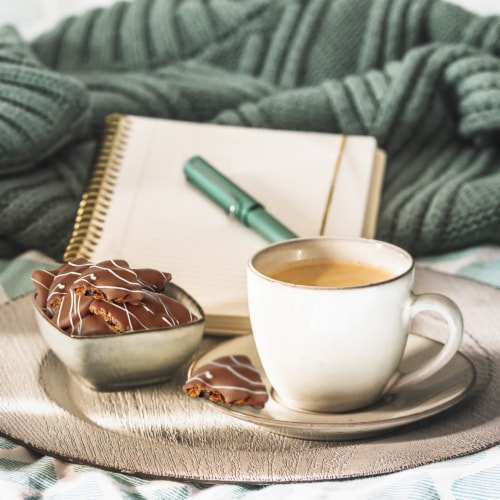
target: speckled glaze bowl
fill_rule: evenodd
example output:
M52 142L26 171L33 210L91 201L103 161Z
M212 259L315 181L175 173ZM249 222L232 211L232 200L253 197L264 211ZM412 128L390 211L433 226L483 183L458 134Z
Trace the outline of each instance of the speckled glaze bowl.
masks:
M96 336L73 336L55 326L34 301L35 316L41 334L50 348L69 371L87 385L96 390L103 391L115 390L168 381L179 367L183 363L194 353L200 344L203 334L205 322L205 315L199 304L188 294L173 283L169 283L163 293L180 302L199 318L194 322L176 327L118 334L114 333Z

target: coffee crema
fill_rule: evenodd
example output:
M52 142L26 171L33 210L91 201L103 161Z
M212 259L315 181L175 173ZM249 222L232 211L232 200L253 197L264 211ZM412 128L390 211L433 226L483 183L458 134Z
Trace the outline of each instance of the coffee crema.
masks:
M391 273L386 269L370 265L362 262L342 260L324 259L316 259L312 260L295 261L283 265L266 274L270 277L279 281L299 285L325 287L347 287L367 285L387 280L393 277L393 273Z

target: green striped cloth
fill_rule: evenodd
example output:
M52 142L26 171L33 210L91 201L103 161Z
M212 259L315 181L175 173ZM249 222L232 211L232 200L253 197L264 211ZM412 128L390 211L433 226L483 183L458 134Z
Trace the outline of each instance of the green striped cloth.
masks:
M89 175L105 115L114 112L234 125L374 135L389 155L377 236L401 245L416 255L427 255L500 241L500 159L498 146L500 134L500 18L474 15L454 5L434 0L182 0L139 0L118 3L69 18L28 43L12 26L0 26L0 257L8 258L32 248L59 260L70 235L77 206Z

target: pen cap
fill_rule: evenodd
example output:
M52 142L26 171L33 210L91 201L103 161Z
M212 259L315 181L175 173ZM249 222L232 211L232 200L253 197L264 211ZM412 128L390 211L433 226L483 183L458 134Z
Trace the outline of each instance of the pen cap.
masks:
M196 156L189 159L184 166L184 173L187 179L208 197L218 204L229 214L241 220L244 224L248 225L247 220L248 213L255 208L261 206L254 198L234 184L233 182L200 157Z

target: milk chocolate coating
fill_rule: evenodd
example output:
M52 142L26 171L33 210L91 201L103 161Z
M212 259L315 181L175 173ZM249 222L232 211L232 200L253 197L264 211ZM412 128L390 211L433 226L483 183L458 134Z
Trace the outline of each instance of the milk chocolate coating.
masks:
M244 405L251 406L258 409L263 407L268 399L268 393L259 373L246 355L230 355L217 358L195 370L183 386L183 391L192 397L197 397L221 403L230 406L234 404L240 406Z
M172 327L198 320L184 305L161 293L171 278L171 274L151 269L131 269L125 260L107 260L95 264L82 257L72 262L65 263L53 270L35 270L32 275L32 280L36 290L36 303L57 327L72 335L96 335Z
M109 328L104 319L100 316L92 314L87 314L74 322L72 326L72 336L91 336L108 335L112 333Z
M90 307L91 303L95 300L90 296L80 296L73 293L68 293L63 296L57 308L52 311L51 316L52 321L61 329L66 330L74 334L81 334L82 323L84 318L89 315ZM109 333L109 329L105 323L103 333Z
M143 299L139 304L127 303L128 302L117 303L101 300L94 300L90 306L90 312L94 314L102 316L112 329L118 333L133 331L172 327L191 322L197 319L186 307L179 302L163 294L143 290L144 294Z
M143 300L143 289L151 291L162 291L171 278L171 274L151 269L141 269L135 270L130 268L128 263L123 260L108 260L93 265L88 268L82 276L75 280L73 284L73 290L79 295L90 295L99 300L104 300L119 303L129 303L137 305Z
M76 294L81 295L93 296L96 300L102 300L118 302L129 302L135 304L139 304L143 298L142 285L139 281L136 273L131 269L126 261L122 260L108 260L89 266L84 273L73 282L72 288Z
M143 288L152 291L162 292L167 284L167 283L171 281L172 275L169 273L160 271L153 269L145 268L143 269L134 269L135 273L136 272L139 283L141 283Z
M79 258L74 261L63 264L56 270L56 274L50 287L47 299L47 306L51 308L57 308L63 297L70 289L74 281L91 265L85 258Z

